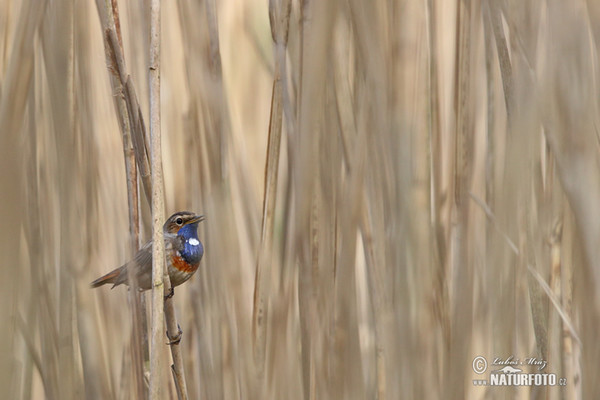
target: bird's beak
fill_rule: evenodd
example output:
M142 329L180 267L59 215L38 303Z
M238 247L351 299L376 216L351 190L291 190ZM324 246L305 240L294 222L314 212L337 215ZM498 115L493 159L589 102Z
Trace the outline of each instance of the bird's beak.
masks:
M189 224L197 223L205 220L205 216L203 215L199 215L193 218L188 221L187 221L186 225Z

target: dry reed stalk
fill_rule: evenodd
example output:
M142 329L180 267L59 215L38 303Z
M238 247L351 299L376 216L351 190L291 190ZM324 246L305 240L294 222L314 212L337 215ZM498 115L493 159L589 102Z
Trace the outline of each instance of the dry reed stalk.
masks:
M105 361L102 356L101 349L98 345L100 325L97 320L93 317L93 298L87 295L89 288L87 282L80 282L76 292L78 309L77 322L78 337L81 354L84 389L86 398L115 398L115 388L111 385L105 369Z
M297 42L299 58L292 57L292 66L297 74L292 82L296 84L295 99L287 94L283 97L288 129L288 162L290 181L288 192L288 234L294 262L298 267L296 278L301 356L299 364L303 399L312 399L332 393L334 387L347 377L345 372L354 371L354 367L336 358L337 354L332 348L341 344L334 342L345 335L345 329L351 329L351 340L356 339L351 312L348 318L335 318L336 306L346 312L348 304L339 303L335 305L335 301L346 294L339 291L335 278L338 265L338 197L340 181L336 169L341 166L341 156L337 150L336 125L331 122L335 114L330 105L334 100L331 79L330 62L335 59L329 49L333 44L333 32L338 13L337 5L303 1L299 5ZM287 84L283 93L292 92ZM344 268L351 269L350 264L344 264ZM295 104L295 113L291 110ZM351 235L350 228L346 234Z
M487 3L483 7L485 27L491 46L495 41L495 46L487 51L496 55L496 69L503 68L500 72L500 80L494 79L494 93L499 93L493 99L499 98L492 105L492 119L489 123L496 127L496 132L491 132L488 137L489 173L495 175L489 191L491 201L500 224L515 241L512 255L497 239L497 235L492 235L487 249L488 259L493 265L487 272L487 289L490 294L488 326L491 332L498 332L499 338L488 345L489 350L495 354L511 354L520 350L516 344L521 333L516 328L523 317L517 306L523 302L527 302L532 314L536 344L542 344L546 335L541 328L544 324L546 299L531 276L522 272L530 261L528 257L530 254L540 260L533 265L544 265L536 242L529 241L531 231L537 228L537 206L532 205L526 189L531 190L531 186L535 181L533 171L528 162L523 162L526 153L530 160L540 153L529 153L536 147L532 144L536 138L533 131L526 128L532 123L535 113L519 112L513 112L515 100L511 98L512 85L506 85L515 79L512 65L507 50L501 23L502 19L501 8ZM514 389L507 388L503 394L507 395L514 394ZM503 93L504 107L501 107L500 94ZM498 131L498 124L505 129ZM505 323L499 323L499 315ZM486 232L491 235L490 226ZM520 289L526 287L526 291Z
M132 358L125 356L121 357L120 370L120 382L116 391L117 394L113 396L115 399L122 400L126 400L131 393L132 393L131 384L133 380L131 376L132 372L135 368L132 364ZM133 389L133 393L135 393L135 389Z
M12 46L12 50L3 80L0 105L0 120L3 130L12 134L10 135L2 135L8 145L22 126L27 96L31 82L34 64L34 37L39 27L46 9L47 1L43 1L40 5L24 2L20 10L18 28L14 35L14 42ZM15 146L3 146L4 150Z
M221 56L219 48L219 39L217 15L217 11L215 0L209 0L205 2L206 10L206 17L208 29L210 58L208 57L210 72L216 89L213 94L216 99L208 103L211 108L211 117L208 121L210 131L219 132L219 135L211 135L213 141L212 146L213 154L212 158L216 160L213 164L213 179L217 182L223 180L227 174L225 160L225 156L227 153L227 142L230 130L229 126L227 101L223 87Z
M387 343L384 330L384 324L382 320L389 312L388 305L384 302L385 290L382 274L378 269L381 269L381 261L377 257L378 255L373 242L373 231L372 227L373 223L365 206L368 202L366 198L363 201L363 209L361 217L361 232L368 271L368 280L369 290L375 323L376 359L377 387L376 394L376 399L387 399L387 394L386 383L388 379L386 372L386 359L389 355L385 347Z
M437 25L437 13L438 5L435 0L427 0L427 19L429 46L429 88L427 92L429 97L429 118L428 122L430 189L430 209L431 239L433 247L433 255L432 260L435 264L437 270L434 274L433 290L435 298L435 315L442 333L445 352L449 352L450 342L449 299L447 273L447 253L445 245L445 239L444 226L442 220L442 142L442 133L441 114L442 106L439 79L439 73Z
M173 362L171 368L178 398L180 400L188 400L188 393L183 364L183 358L179 344L170 345ZM175 338L179 333L179 326L175 317L175 309L173 299L171 296L165 300L165 314L167 325L167 331L168 337ZM170 279L169 279L167 274L165 274L165 293L169 293L171 289Z
M193 308L194 319L189 319L198 333L191 344L195 357L188 359L199 378L189 382L190 397L218 398L236 396L248 396L247 391L253 392L256 382L254 370L247 364L253 364L251 324L253 283L247 285L255 274L257 252L259 240L259 202L257 186L248 184L255 178L248 168L247 152L252 147L245 144L257 131L244 123L244 129L232 136L229 108L240 100L239 96L228 99L229 88L222 79L228 68L222 68L220 58L220 34L217 22L217 10L221 13L222 5L181 0L177 2L183 49L182 81L188 96L184 103L184 146L176 150L182 161L184 174L179 174L181 187L174 190L191 194L187 202L202 209L212 223L204 225L203 241L207 249L189 303ZM228 289L228 284L240 289L237 295L222 296ZM251 70L253 64L244 59L242 71ZM228 19L226 12L219 15L219 24ZM245 83L229 83L236 87L243 87ZM256 140L265 144L261 134ZM228 237L225 241L213 239L221 237ZM254 260L251 267L247 262L250 258ZM234 54L245 54L236 50Z
M386 356L389 360L389 353L386 349L385 316L388 310L384 301L385 295L385 290L381 280L384 269L383 258L378 246L374 242L373 223L371 216L373 205L369 200L368 191L364 190L362 194L355 192L352 196L360 196L356 200L359 214L357 224L361 234L366 260L368 287L374 322L375 342L375 360L376 380L374 397L382 399L387 397L387 389ZM352 89L356 90L350 83L346 71L341 71L336 74L334 82L335 90L335 105L342 145L341 157L346 165L350 177L344 186L343 190L355 190L365 185L365 179L368 146L366 140L365 134L359 130L357 118L364 122L364 114L355 115L358 104L354 103ZM335 214L334 223L341 224L349 217L348 210L339 210L339 203L348 195L341 193L339 199L333 199L333 210L328 211ZM356 23L363 28L369 25L367 21L374 16L370 14L365 18L361 10L354 10L353 17L363 20ZM357 63L356 69L369 69L367 60L361 58ZM342 50L340 51L338 68L343 68ZM340 266L349 261L349 257L344 257L339 261ZM343 180L340 176L333 175L332 180ZM340 226L339 231L343 232L347 227ZM325 314L325 318L331 318L330 314ZM329 297L320 301L330 301ZM359 6L355 3L353 9ZM324 370L324 365L318 367ZM334 241L340 240L334 237Z
M543 293L536 281L536 276L528 275L528 280L527 280L533 327L536 340L537 353L541 359L548 360L548 346L549 336L548 329L547 302L543 295ZM520 248L519 254L523 253L523 245Z
M512 169L511 165L518 161L524 148L528 147L535 148L534 142L539 140L539 136L529 132L534 122L535 112L526 113L522 110L515 110L514 88L515 70L522 68L520 61L528 56L523 52L513 52L513 62L510 57L502 22L503 12L500 6L494 2L489 2L487 9L488 15L488 21L492 28L497 54L502 83L507 122L507 150L505 171L507 171L506 180L510 179L523 172ZM542 232L538 225L547 221L550 208L543 205L552 203L543 189L544 185L551 181L552 173L540 177L541 171L528 169L526 176L532 182L534 195L547 200L539 205L530 203L524 195L520 195L525 202L518 202L518 212L527 213L529 217L527 222L521 220L520 227L522 232L527 232L529 239L521 238L524 242L521 250L527 248L526 252L532 252L536 260L535 265L542 271L547 268L546 254L533 239L533 231ZM538 357L548 360L548 351L551 338L549 334L549 323L547 301L540 287L532 275L527 274L527 281L532 320ZM519 75L520 90L524 91L525 86L530 84L529 79ZM520 134L524 135L518 141L515 136ZM529 262L521 257L521 262Z
M366 392L362 373L364 361L361 357L357 303L356 270L355 264L358 227L363 206L363 198L362 193L365 183L368 142L364 133L366 120L364 113L358 123L357 135L348 145L350 171L338 189L340 193L335 199L335 237L333 243L335 253L334 266L333 292L329 299L333 302L332 325L329 331L332 355L330 355L332 368L331 381L327 389L331 393L337 393L344 398L361 398ZM365 32L367 19L362 19L359 4L352 4L353 16L360 25L360 32ZM368 70L367 60L362 60L364 69ZM328 10L331 14L331 19L335 20L332 10ZM327 36L331 33L325 30ZM320 132L322 136L327 132ZM306 95L311 96L310 91Z
M464 365L467 361L473 329L472 315L473 311L472 295L473 287L473 274L472 263L469 259L467 238L469 238L470 225L469 220L468 193L471 182L473 161L472 146L474 134L472 117L473 101L470 76L472 17L477 5L468 0L461 0L457 7L456 61L455 69L454 107L456 115L454 138L453 199L452 210L452 223L450 235L450 280L452 304L451 309L451 338L452 344L446 366L449 373L448 381L452 389L451 398L465 398L464 371L452 370L449 365L457 364Z
M36 331L36 326L32 325L28 326L21 316L17 314L16 319L16 331L19 331L23 338L30 361L36 369L42 378L42 383L46 392L51 393L54 388L49 387L49 383L45 376L45 367L41 356L36 348L34 339L32 337L31 332ZM23 390L22 394L24 399L27 394L31 395L31 386L26 386L27 383L31 383L30 378L26 378L23 384ZM36 321L34 318L32 321Z
M152 297L152 323L150 349L150 380L149 397L154 399L161 397L160 384L160 352L163 322L163 313L166 320L167 334L168 338L176 338L180 333L172 297L165 298L165 294L170 292L172 288L168 272L165 266L165 249L163 233L164 213L164 178L163 180L160 100L161 96L160 85L160 49L161 31L160 25L161 17L160 0L152 0L150 11L150 57L149 76L150 98L150 130L151 152L152 188L153 244L152 255L153 265L152 272L153 276ZM179 399L188 399L182 354L178 344L170 345L173 360L172 373Z
M224 179L226 175L226 167L224 154L227 154L227 142L229 134L227 104L225 93L223 89L223 73L221 63L221 54L219 50L219 34L217 20L217 10L214 0L209 0L205 2L207 28L208 26L209 52L208 63L212 82L218 90L214 90L211 97L215 97L208 102L211 117L206 121L208 132L219 132L219 135L208 135L209 144L213 162L211 166L212 174L211 179L216 183Z
M573 238L574 234L573 219L567 203L563 199L563 207L565 215L562 236L560 253L561 257L561 274L560 281L562 284L561 291L562 295L561 304L568 316L573 318L573 311L572 307L573 301ZM565 398L571 400L582 398L581 391L581 374L579 370L579 364L576 355L579 349L579 342L573 341L573 337L567 325L561 320L561 355L562 369L567 382L573 382L572 386L567 384Z
M562 292L561 271L562 267L561 260L561 246L563 226L562 217L556 219L548 241L549 249L549 267L550 273L549 282L549 286L556 298L562 300ZM555 370L557 374L564 375L564 367L562 363L562 354L561 350L562 340L562 329L560 317L555 311L551 309L547 311L548 319L547 337L548 345L547 354L540 353L549 364L556 366Z
M597 206L600 196L600 158L597 145L597 84L594 80L597 75L597 66L590 51L590 27L582 23L586 18L586 13L580 9L569 7L562 2L551 1L548 7L548 24L550 28L547 33L546 48L543 61L544 73L538 84L538 106L542 112L544 132L556 161L558 176L573 213L580 236L585 262L578 275L581 279L582 293L586 293L582 311L581 328L582 347L587 349L582 355L581 369L583 399L600 392L600 383L592 372L600 355L596 334L591 334L587 327L600 325L600 298L598 290L600 286L599 248L600 236L600 213ZM571 62L567 65L557 61L564 58L567 53ZM568 93L579 93L575 96Z
M333 366L331 389L340 387L344 396L354 398L365 392L364 383L362 376L362 360L358 352L359 348L359 341L356 302L356 276L353 262L356 250L356 226L358 222L362 205L362 199L361 194L363 174L357 171L345 186L341 198L346 199L341 205L340 213L345 218L338 218L339 229L336 242L337 258L334 286L335 305L334 307L333 348L335 352ZM364 149L365 143L358 140L356 145L364 150L355 149L357 156L356 161L359 166L365 161Z
M24 350L24 358L25 360L23 368L22 398L31 398L33 371L34 365L38 370L41 375L42 373L41 360L30 334L36 331L38 322L37 318L37 314L39 310L39 303L31 300L25 317L22 321L19 313L17 316L17 324L21 323L22 326L27 326L25 321L29 321L29 326L22 330L25 343ZM38 183L39 177L37 163L29 162L25 170L26 178L28 184L26 190L28 211L24 227L26 237L33 243L41 243L42 239L40 223L40 192ZM30 153L26 154L26 159L37 160L38 141L35 134L36 122L35 108L29 107L29 120L31 132L27 139L27 149ZM29 260L32 265L43 265L42 255L35 247L30 245L29 248ZM33 286L38 288L41 284L40 279L33 279Z
M111 84L116 94L115 103L118 113L120 125L123 131L124 146L128 146L124 150L126 159L131 157L130 149L132 148L140 175L140 179L149 204L151 203L151 172L149 162L148 147L145 124L137 97L135 88L126 68L121 41L113 19L108 19L105 23L105 48L107 60L111 73ZM118 20L118 10L112 9L111 15Z
M145 151L140 151L140 147L145 150L145 146L134 146L132 140L132 125L138 137L140 129L135 123L135 111L139 109L134 89L126 90L126 84L130 83L125 64L120 26L120 19L117 1L105 1L104 6L97 0L96 4L104 34L105 53L113 95L113 99L121 131L127 183L131 256L140 248L139 223L139 202L137 181L136 154L146 155ZM136 397L142 398L147 396L147 387L144 379L145 369L148 365L149 358L147 330L146 307L144 296L136 290L138 286L135 275L128 276L130 290L128 294L132 320L132 344L133 360L132 365L134 370ZM148 163L138 156L140 168ZM151 194L147 189L146 194Z
M131 77L127 76L125 86L126 100L128 113L130 120L130 125L132 128L131 137L135 156L139 172L139 176L149 205L151 202L151 172L148 147L149 145L148 138L142 113Z
M38 4L23 2L20 8L10 54L6 48L9 36L5 35L5 44L1 58L3 65L0 92L0 126L3 133L0 136L0 167L3 172L0 176L0 187L2 191L2 205L0 213L3 223L7 226L19 226L23 209L24 194L20 187L24 175L19 167L20 163L19 158L19 136L23 123L27 99L31 90L35 61L35 37L46 9L47 1ZM13 276L14 271L11 266L19 265L20 255L14 250L19 248L21 238L8 228L0 236L0 252L3 256L2 278L0 282L0 290L4 306L0 311L0 321L11 321L12 305L15 300L18 288L10 277ZM13 366L15 354L13 347L16 330L14 322L8 322L0 334L0 351L4 356L0 368L0 385L6 389L9 397L17 394L14 384L18 371ZM24 386L30 381L28 372L23 382ZM31 388L24 387L24 396ZM33 322L30 327L35 328ZM5 28L8 32L8 23Z
M264 190L263 210L260 247L257 260L252 321L253 351L257 378L259 382L259 394L264 390L266 346L268 319L269 288L272 272L274 221L277 189L283 112L282 107L283 97L282 78L285 74L285 61L291 1L287 0L279 1L271 0L269 4L269 13L272 39L275 46L275 71L273 83L267 153L265 165Z
M489 2L483 2L482 5L485 54L486 82L486 105L487 109L486 116L485 178L485 196L484 200L492 212L495 212L496 198L496 175L497 147L495 143L496 133L495 124L498 119L496 115L496 107L497 103L495 100L496 91L495 68L496 65L495 54L494 38L489 15ZM486 260L492 259L493 250L496 243L494 225L486 218L485 235L485 250ZM489 334L492 330L493 321L491 315L486 320L483 329L484 334ZM496 283L492 280L488 278L490 274L486 271L485 285L492 286ZM488 301L484 305L485 309L490 309L490 305Z
M160 55L160 0L156 4L158 5L157 16L151 12L150 68L150 97L151 111L150 118L152 123L153 111L156 112L155 131L158 135L156 139L151 131L152 148L157 142L159 146L156 155L153 149L153 157L159 157L158 161L153 159L152 170L152 177L157 170L160 175L152 184L159 184L161 193L156 193L160 198L160 207L162 211L162 220L164 220L164 196L162 192L164 185L162 174L162 164L160 122ZM183 362L182 351L179 342L170 346L172 361L171 370L178 400L188 400L188 391ZM167 337L171 339L178 338L182 335L176 316L173 296L164 297L164 311ZM164 293L169 293L173 290L167 270L163 264L164 272L163 277ZM137 113L141 126L143 126L141 112ZM153 216L155 211L154 204L156 198L153 190ZM137 141L141 141L146 135L140 134ZM132 87L131 80L128 80L128 87ZM152 33L155 28L157 30L156 37Z
M513 78L512 67L507 44L502 23L501 9L498 2L490 0L486 0L484 7L486 13L489 17L493 31L499 63L502 80L507 117L509 122L513 122Z
M104 398L115 397L115 388L110 381L102 346L97 346L102 340L97 315L94 311L94 297L90 295L89 281L81 279L75 280L76 298L76 337L81 357L81 367L83 375L83 389L87 398ZM76 105L75 128L79 154L76 159L79 165L78 172L78 184L73 186L81 188L77 196L81 208L82 220L89 229L81 236L80 245L84 248L90 248L94 238L98 238L97 219L97 206L96 199L100 189L96 181L91 178L95 174L99 152L96 151L94 137L90 135L87 127L96 126L94 116L95 105L89 96L79 96L76 89L75 98ZM90 39L86 15L93 12L94 3L81 3L74 6L74 40L75 88L79 87L80 82L85 81L87 74L95 68L92 56L95 52ZM80 258L80 264L75 266L73 276L87 276L89 272L89 265L93 263L95 258L90 253Z
M72 166L79 162L80 150L77 145L77 137L75 117L74 56L74 25L73 4L67 1L53 3L48 10L47 18L42 35L42 54L45 62L52 117L52 132L57 153L57 173L62 177L57 186L60 204L58 210L63 217L59 225L60 237L68 238L77 225L78 220L72 210L83 211L77 199L76 187L72 182L81 182L79 172ZM59 247L59 263L61 267L57 273L58 290L57 316L57 342L53 345L57 347L57 366L60 380L55 395L59 398L73 398L83 391L82 383L78 378L80 365L75 361L77 357L73 332L76 315L75 289L73 277L74 271L79 268L80 259L77 250L82 247L83 235L71 240L61 240ZM73 157L59 157L62 150Z
M200 54L203 63L207 64L209 73L203 79L205 93L202 94L202 101L207 113L201 120L206 134L201 136L207 141L196 150L210 164L208 179L201 181L200 185L203 196L202 207L211 207L214 218L219 220L220 224L215 224L216 228L205 231L213 237L223 235L234 236L230 229L237 224L235 218L227 219L224 215L233 216L235 195L229 198L224 194L232 188L230 181L233 175L230 171L229 157L232 153L233 140L228 92L224 79L224 71L221 58L221 36L219 30L218 12L221 8L221 3L214 0L204 2L208 47L205 54ZM231 369L236 364L229 354L230 347L237 347L239 338L229 327L233 321L233 316L229 315L227 325L215 323L214 333L219 336L219 345L213 354L218 357L214 368L219 370L220 385L214 384L210 390L211 396L222 397L230 397L234 394L238 395L242 386ZM239 303L228 299L223 306L217 302L205 301L199 302L206 314L219 313L218 309L231 310L241 307ZM213 282L218 282L209 294L210 298L218 297L218 293L224 290L223 282L229 280L239 272L235 269L221 275L212 275ZM240 262L235 252L228 252L227 256L223 255L213 260L221 264L235 265ZM247 338L247 356L250 363L251 334ZM213 377L210 366L202 365L203 369ZM200 354L199 363L206 364L205 354ZM197 45L193 39L190 44L194 49ZM203 276L209 282L209 276ZM227 224L228 228L219 226ZM213 305L205 306L206 302ZM250 311L246 316L251 317ZM195 74L192 68L190 73Z
M496 156L494 143L495 123L496 119L495 114L495 103L494 99L495 93L494 66L495 68L494 47L494 38L491 26L490 15L489 2L483 2L482 6L485 47L486 85L486 94L487 98L486 105L487 109L486 116L486 139L485 162L485 201L493 212L495 209L495 164ZM486 225L486 253L489 253L493 244L492 241L493 226L488 222Z
M164 188L162 164L162 155L160 117L160 25L161 17L160 0L152 0L150 4L150 61L148 74L150 93L150 126L152 185L152 281L150 361L149 399L158 399L162 397L161 382L161 374L162 368L161 351L163 344L164 309L165 281L166 272L165 263L165 248L163 232L164 214Z

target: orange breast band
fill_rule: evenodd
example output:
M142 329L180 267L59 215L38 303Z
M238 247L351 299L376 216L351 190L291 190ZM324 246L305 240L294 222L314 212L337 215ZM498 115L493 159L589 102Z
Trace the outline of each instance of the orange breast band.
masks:
M174 267L180 271L188 273L194 272L196 269L196 267L186 262L182 257L178 256L172 256L171 258L172 264Z

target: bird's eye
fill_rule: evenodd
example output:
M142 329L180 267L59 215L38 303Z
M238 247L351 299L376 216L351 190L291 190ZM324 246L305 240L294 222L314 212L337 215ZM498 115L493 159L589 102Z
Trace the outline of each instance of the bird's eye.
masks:
M177 225L182 225L183 223L183 219L180 217L179 216L176 220Z

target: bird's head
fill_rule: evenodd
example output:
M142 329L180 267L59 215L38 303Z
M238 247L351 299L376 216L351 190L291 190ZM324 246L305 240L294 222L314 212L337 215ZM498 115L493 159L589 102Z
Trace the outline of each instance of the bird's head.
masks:
M163 228L165 233L177 234L182 228L186 227L186 230L191 230L195 232L197 229L197 224L205 219L204 215L196 215L195 213L187 211L182 211L176 213L169 217L165 223Z

